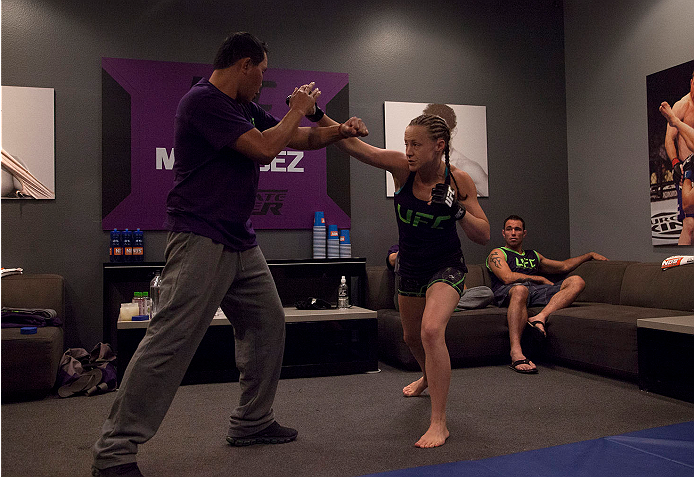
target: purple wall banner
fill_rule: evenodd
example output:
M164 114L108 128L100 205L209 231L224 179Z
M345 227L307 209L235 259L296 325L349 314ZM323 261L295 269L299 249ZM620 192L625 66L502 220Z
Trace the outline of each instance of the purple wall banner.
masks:
M144 230L163 230L166 197L173 183L174 141L174 117L179 100L201 77L210 77L212 65L110 58L102 58L102 229L107 230L139 227ZM339 159L347 164L346 177L344 165L330 168L326 150L299 151L288 148L276 156L271 164L261 167L259 190L251 219L256 229L312 229L314 211L324 211L327 221L342 228L350 228L348 158ZM319 102L322 108L331 107L331 113L340 117L348 115L348 74L280 69L267 69L261 92L255 102L280 120L289 110L284 98L297 86L314 81L322 93ZM312 126L305 118L301 126ZM337 193L331 184L338 184Z

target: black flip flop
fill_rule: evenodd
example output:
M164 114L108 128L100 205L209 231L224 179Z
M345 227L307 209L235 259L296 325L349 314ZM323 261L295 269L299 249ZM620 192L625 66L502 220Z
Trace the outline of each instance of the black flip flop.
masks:
M534 337L539 340L544 340L546 337L546 323L539 320L529 321L528 324L532 328ZM537 327L538 324L543 325L543 330Z
M523 364L530 364L530 360L526 358L514 361L509 367L510 368L515 371L522 374L537 374L538 372L537 368L534 368L530 370L526 370L520 369L519 370L518 365Z

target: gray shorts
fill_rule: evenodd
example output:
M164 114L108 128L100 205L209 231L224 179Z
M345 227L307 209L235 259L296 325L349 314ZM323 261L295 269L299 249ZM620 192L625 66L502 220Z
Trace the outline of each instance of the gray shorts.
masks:
M552 297L560 290L563 280L551 285L543 284L539 284L532 282L512 283L514 284L504 285L494 290L494 295L497 306L502 307L508 306L510 289L515 286L525 286L528 290L527 307L547 305Z

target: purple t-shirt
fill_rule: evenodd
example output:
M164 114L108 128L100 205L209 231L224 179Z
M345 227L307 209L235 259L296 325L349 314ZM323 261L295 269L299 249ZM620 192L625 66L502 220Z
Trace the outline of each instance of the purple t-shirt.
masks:
M210 238L237 251L247 250L257 245L256 236L251 223L250 217L255 205L259 175L259 163L234 150L233 146L239 137L255 127L261 131L275 126L279 121L254 103L240 103L223 93L206 79L202 79L180 100L175 118L174 163L174 185L167 198L167 218L164 225L169 230L179 232L190 232Z

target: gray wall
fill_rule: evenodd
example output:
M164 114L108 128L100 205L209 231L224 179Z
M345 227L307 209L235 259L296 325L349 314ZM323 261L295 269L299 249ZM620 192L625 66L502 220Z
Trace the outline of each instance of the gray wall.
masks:
M70 0L2 0L2 85L55 87L56 179L57 198L53 201L2 201L2 266L19 266L31 273L56 272L66 277L71 318L67 328L68 346L92 347L102 336L101 264L107 260L108 233L101 230L101 56L167 61L211 63L220 42L230 31L249 30L270 44L269 67L341 72L350 74L350 111L366 120L371 133L368 143L384 147L383 101L441 102L487 106L489 198L480 201L492 224L492 242L484 247L463 240L466 257L471 263L481 263L492 246L500 245L501 220L511 212L525 216L531 234L527 243L551 257L564 258L570 254L562 3L555 0L491 1L361 2L357 5L343 2L289 2L273 1L195 2L179 0L151 2L89 2ZM385 198L384 173L352 160L351 178L353 255L366 257L369 264L383 264L386 249L398 239L391 199ZM259 242L268 258L307 258L311 251L311 231L259 231ZM163 260L164 232L147 232L147 260Z
M647 117L646 104L646 76L694 59L694 2L690 0L620 0L607 2L598 0L565 0L565 31L566 87L571 253L577 254L596 249L611 258L629 260L660 261L673 254L694 254L693 247L653 247L650 236L650 220ZM682 96L687 92L688 83L682 86Z

